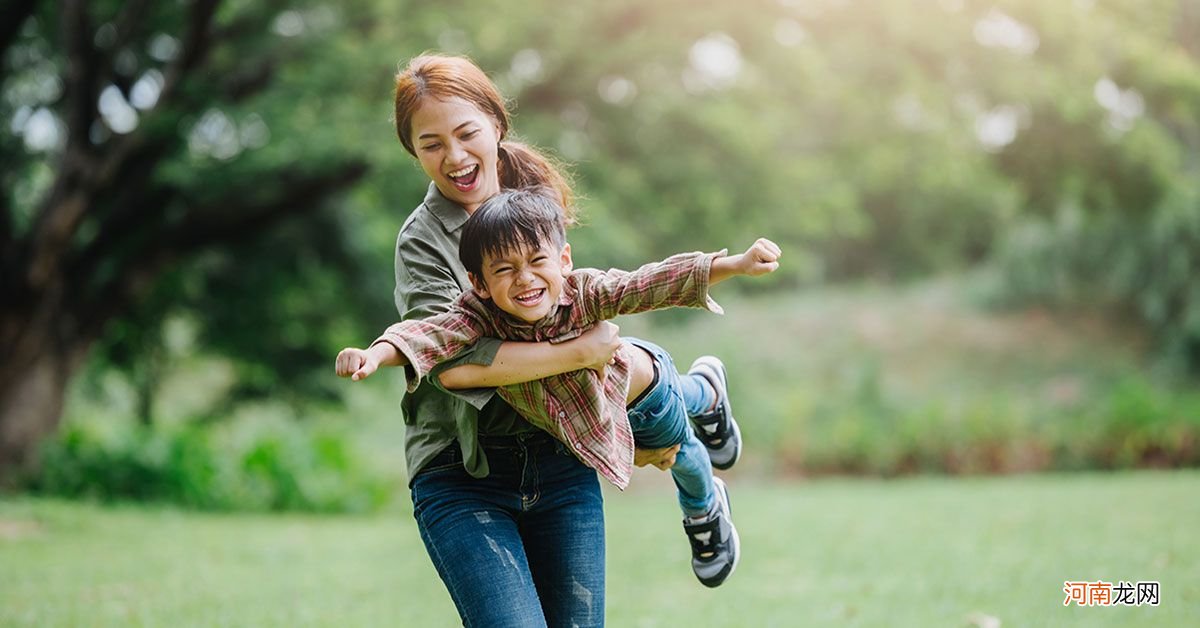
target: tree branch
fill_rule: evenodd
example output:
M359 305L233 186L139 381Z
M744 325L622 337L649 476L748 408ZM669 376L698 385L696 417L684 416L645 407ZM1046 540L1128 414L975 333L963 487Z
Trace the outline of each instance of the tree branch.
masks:
M93 44L93 31L85 0L63 0L61 21L64 47L67 52L64 93L66 105L66 124L68 131L67 152L82 150L88 145L90 128L97 115L98 77L98 61L100 57Z
M275 74L277 62L274 58L269 58L256 64L247 66L234 74L223 84L222 91L231 102L239 102L261 91L269 86Z
M57 258L65 247L87 207L93 189L89 182L89 175L93 167L93 152L90 144L89 131L97 116L97 56L92 42L93 36L86 4L83 0L63 0L61 17L63 44L67 51L64 85L65 122L68 130L66 145L61 157L54 183L38 206L25 248L28 252L27 265L22 277L28 290L40 290L46 285L57 264Z
M185 76L193 69L202 63L211 48L212 40L213 19L221 0L193 0L188 7L189 20L182 38L181 50L178 55L168 66L164 75L164 86L160 95L160 102L164 102L172 98Z
M184 252L190 252L218 242L239 240L258 232L285 217L313 209L327 197L360 179L367 171L366 163L352 161L315 175L311 173L298 170L290 170L271 176L284 192L265 202L245 202L253 195L244 190L234 190L226 197L190 211L187 218L161 238L163 248L171 247Z
M148 5L148 0L126 0L122 5L120 11L112 23L115 29L115 36L112 44L103 51L101 67L101 84L111 82L120 89L124 97L128 100L134 77L120 74L115 71L114 59L122 50L126 49L134 38L143 19L145 11Z
M0 57L2 57L18 36L25 22L32 13L36 4L36 0L12 0L5 8L3 14L0 18Z
M40 205L29 237L27 270L24 279L33 290L45 284L63 262L63 256L86 211L93 204L96 191L111 183L129 156L137 152L146 139L142 130L121 138L107 147L103 161L97 161L89 139L90 130L97 117L99 57L92 43L92 30L85 0L63 0L63 32L68 54L65 94L68 138L56 179L48 195ZM182 52L169 69L168 87L173 88L204 59L210 44L208 35L219 0L194 0L188 9L189 17ZM136 15L125 13L128 27L132 28Z
M95 335L106 321L126 310L170 262L216 244L242 241L259 235L272 225L294 216L314 209L329 196L347 187L362 177L367 171L366 163L354 161L315 175L295 169L271 176L282 192L263 202L247 201L255 190L235 189L222 197L204 205L191 208L185 218L155 237L139 239L141 250L129 256L113 276L79 302L75 310L88 313L81 320L83 337Z

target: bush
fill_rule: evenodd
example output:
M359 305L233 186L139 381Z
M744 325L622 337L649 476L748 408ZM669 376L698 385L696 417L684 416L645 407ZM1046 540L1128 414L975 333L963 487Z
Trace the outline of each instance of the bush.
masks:
M1187 191L1167 198L1158 206L1128 216L1115 213L1087 213L1077 207L1065 206L1048 219L1031 219L1002 236L993 261L1000 280L995 300L1012 304L1042 303L1060 307L1107 308L1134 319L1154 337L1161 364L1179 373L1200 374L1200 293L1195 280L1195 269L1200 263L1200 191Z
M1050 470L1109 469L1200 466L1200 394L1155 386L1141 377L1127 376L1106 392L1075 406L1055 409L1015 403L1004 397L977 397L958 403L939 403L909 408L878 393L829 399L826 404L799 410L805 418L790 425L792 432L779 440L777 453L784 468L805 473L866 473L886 476L918 472L961 473L997 473Z
M365 463L342 431L330 426L312 426L290 421L245 422L238 424L186 424L171 426L150 426L93 419L69 421L57 435L43 444L40 473L29 481L29 489L38 493L68 497L84 497L102 500L164 501L201 509L336 512L376 510L388 501L394 481Z

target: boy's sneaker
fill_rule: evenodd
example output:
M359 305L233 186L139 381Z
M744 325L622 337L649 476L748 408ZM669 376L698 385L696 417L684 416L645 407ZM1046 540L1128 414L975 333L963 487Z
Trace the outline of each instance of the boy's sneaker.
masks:
M730 503L726 486L719 477L713 478L715 496L713 510L701 519L685 518L684 528L692 547L692 568L699 581L707 587L716 587L722 584L735 570L740 557L738 535L731 519Z
M716 392L717 400L715 408L711 411L694 417L689 417L695 433L708 450L712 466L717 469L724 470L731 468L741 456L741 439L739 427L733 416L729 399L726 370L722 362L714 356L701 356L693 362L687 374L697 374L708 380Z

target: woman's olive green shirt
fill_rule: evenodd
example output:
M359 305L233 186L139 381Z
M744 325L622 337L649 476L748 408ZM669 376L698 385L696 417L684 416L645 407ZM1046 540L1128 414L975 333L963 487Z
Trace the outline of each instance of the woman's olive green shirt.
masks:
M474 478L488 476L488 464L478 438L478 434L503 435L536 430L494 393L492 388L448 391L442 387L436 376L448 368L463 364L490 365L501 343L498 339L484 338L458 357L435 368L427 378L426 384L405 395L401 403L405 424L405 455L410 479L438 453L457 439L466 469ZM469 215L462 207L450 201L431 183L424 201L405 221L398 235L395 260L395 302L402 319L422 318L446 311L458 295L471 288L466 271L459 260L458 251L462 227Z

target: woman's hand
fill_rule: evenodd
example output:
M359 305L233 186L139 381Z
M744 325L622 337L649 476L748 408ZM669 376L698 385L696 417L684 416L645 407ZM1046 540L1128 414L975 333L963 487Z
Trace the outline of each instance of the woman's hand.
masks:
M676 456L680 449L680 445L677 444L670 447L655 449L648 449L636 448L635 454L634 464L639 467L644 467L648 465L652 465L662 470L667 470L674 466L676 460Z
M570 341L579 353L582 366L596 371L602 382L604 379L606 366L612 363L616 352L621 345L621 340L619 336L619 326L608 321L601 321L579 337Z

